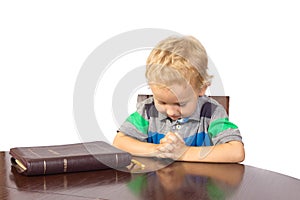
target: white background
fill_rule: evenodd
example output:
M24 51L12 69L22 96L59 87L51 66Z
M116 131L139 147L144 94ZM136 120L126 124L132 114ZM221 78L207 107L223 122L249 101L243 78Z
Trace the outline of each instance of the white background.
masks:
M300 84L298 69L300 65L299 53L300 41L299 21L300 17L299 7L297 1L286 0L276 1L235 1L231 0L223 1L115 1L111 0L104 3L100 1L1 1L0 8L0 150L8 150L12 147L19 146L48 145L80 142L73 116L73 94L75 82L82 65L91 52L105 41L118 34L140 28L162 28L197 37L201 41L218 70L223 82L225 94L231 96L230 117L239 127L243 136L246 152L245 164L267 169L300 178L299 145L299 129L300 97L298 88ZM107 116L104 124L111 128L110 140L115 133L115 126L109 110L100 113ZM116 81L115 77L122 77L122 74L108 74ZM145 64L135 62L134 66ZM141 57L136 59L142 62Z

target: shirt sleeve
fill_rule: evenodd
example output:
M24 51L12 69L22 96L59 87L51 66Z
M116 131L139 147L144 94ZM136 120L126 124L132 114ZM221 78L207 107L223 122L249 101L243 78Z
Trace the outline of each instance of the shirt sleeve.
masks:
M240 132L238 128L234 123L230 122L227 114L224 108L220 105L218 105L215 110L211 118L210 123L208 129L208 133L210 136L212 140L213 145L226 143L232 141L241 141L242 143L242 138Z
M151 99L147 99L137 104L137 110L128 117L127 118L120 127L118 131L119 131L125 134L138 140L146 142L148 137L148 133L149 121L147 114L147 110L146 108L148 104L154 101Z

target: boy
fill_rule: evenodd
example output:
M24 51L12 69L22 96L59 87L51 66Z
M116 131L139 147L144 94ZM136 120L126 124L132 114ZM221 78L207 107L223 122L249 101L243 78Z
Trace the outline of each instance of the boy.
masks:
M185 36L183 37L170 37L160 42L152 51L147 59L146 70L146 76L148 84L153 94L153 98L150 98L138 104L136 112L129 116L119 129L113 143L117 147L137 156L168 158L175 160L199 162L242 162L244 159L244 148L241 135L236 125L228 121L228 117L224 108L214 100L206 96L205 92L210 83L212 77L207 72L207 64L208 60L206 52L204 48L198 40L191 36Z

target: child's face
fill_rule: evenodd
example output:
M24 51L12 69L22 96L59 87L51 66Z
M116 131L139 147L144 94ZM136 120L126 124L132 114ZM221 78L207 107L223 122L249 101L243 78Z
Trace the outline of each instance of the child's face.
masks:
M156 85L150 85L153 94L155 106L158 111L166 115L173 120L177 120L181 118L188 117L193 114L196 108L198 100L198 97L200 93L196 94L192 88L193 87L189 87L178 85L174 85L170 87L164 87Z

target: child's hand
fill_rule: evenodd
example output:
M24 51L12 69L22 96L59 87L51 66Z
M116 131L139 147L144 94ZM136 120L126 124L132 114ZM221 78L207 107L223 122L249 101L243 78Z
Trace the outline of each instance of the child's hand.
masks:
M166 135L162 140L161 138L160 145L157 147L158 153L157 157L164 158L170 158L174 160L176 160L186 151L187 147L184 142L183 139L176 133L170 132L166 134Z

